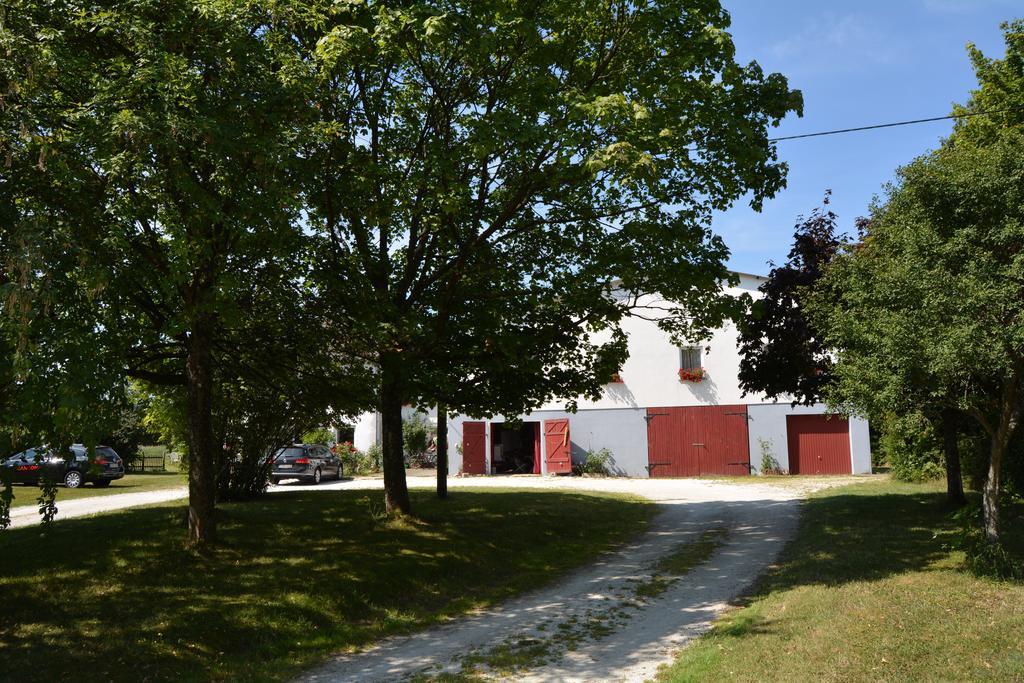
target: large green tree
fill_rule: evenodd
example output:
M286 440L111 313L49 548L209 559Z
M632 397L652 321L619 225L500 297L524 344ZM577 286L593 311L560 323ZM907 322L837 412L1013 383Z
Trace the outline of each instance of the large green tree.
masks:
M783 186L785 169L768 140L768 128L802 104L782 76L735 63L728 14L713 0L676 0L655 3L584 0L448 2L344 3L294 17L295 33L319 71L308 94L320 115L302 155L313 167L304 195L309 223L328 246L320 283L333 302L332 316L350 320L353 342L376 369L375 396L382 417L386 500L389 509L409 510L400 446L402 403L443 403L475 414L528 408L551 396L596 392L623 354L618 322L637 308L638 295L659 291L666 299L656 314L676 334L698 334L725 314L719 283L727 277L724 245L707 230L710 214L749 192L755 206Z
M983 527L989 542L998 542L1000 480L1003 461L1022 418L1024 383L1024 136L1012 129L1004 129L981 146L954 143L901 169L898 182L872 213L870 228L864 240L830 270L821 323L838 354L836 391L831 400L862 408L885 403L900 409L911 398L922 401L927 408L954 408L972 417L988 437L988 472L983 493Z
M23 235L44 231L54 247L47 252L67 255L63 276L85 303L79 316L88 334L73 338L62 321L63 349L78 349L86 363L66 363L66 368L92 364L160 386L179 387L184 400L189 451L189 521L191 542L201 544L214 540L214 465L220 449L213 416L221 368L256 358L243 350L261 340L257 333L269 331L277 311L260 293L300 288L312 265L301 257L305 243L295 170L295 137L309 104L286 73L288 41L280 39L273 6L253 2L164 0L54 4L17 0L4 6L3 46L14 63L31 68L5 70L0 88L12 126L5 126L4 147L35 166L19 165L20 180L8 188L11 230ZM61 296L50 300L61 321L74 317ZM266 373L289 362L284 353L259 369ZM316 330L288 330L285 334L317 334Z
M1000 59L987 58L971 44L968 49L979 84L965 105L954 108L962 116L940 150L917 160L901 171L898 182L874 209L866 238L841 260L815 298L819 323L839 351L837 378L830 400L867 412L922 410L943 435L950 495L960 500L957 436L966 415L988 438L988 470L984 490L984 532L992 543L998 539L998 500L1003 459L1021 418L1020 365L1024 344L1021 302L1022 232L1022 177L1020 159L1024 149L1024 21L1002 24L1007 53Z

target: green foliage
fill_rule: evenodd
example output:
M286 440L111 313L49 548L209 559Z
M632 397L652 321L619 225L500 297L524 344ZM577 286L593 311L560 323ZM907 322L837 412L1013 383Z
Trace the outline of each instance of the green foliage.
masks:
M323 310L330 319L353 321L349 338L379 369L373 381L385 422L397 426L402 405L448 405L455 413L520 415L550 399L598 395L627 354L621 319L644 308L637 295L656 292L672 303L660 323L676 336L699 336L721 323L734 308L719 286L728 279L725 244L708 229L710 214L748 193L755 208L784 185L785 169L768 140L768 130L788 113L801 110L801 99L780 74L767 74L756 64L735 63L727 12L714 0L611 4L596 0L520 3L455 1L442 7L429 1L390 5L347 3L310 18L307 64L318 71L307 87L316 117L309 122L304 217L323 245L317 285L329 299ZM406 505L397 436L387 476L388 502Z
M984 487L987 541L996 542L1002 461L1018 457L1009 446L1022 421L1024 380L1024 265L1020 247L1024 239L1024 113L1018 111L962 119L939 150L918 158L899 171L898 180L874 207L862 241L839 259L815 297L819 329L829 330L829 343L838 350L837 383L828 401L874 415L919 410L931 415L954 409L973 418L975 428L986 435L984 463L991 469ZM1024 102L1024 23L1017 21L1003 26L1007 52L1004 59L988 60L972 45L970 50L979 86L959 113L1016 107Z
M583 474L607 476L611 474L611 466L614 460L613 454L606 447L596 451L592 450L587 451L585 459L583 463L573 465L573 474L578 476Z
M837 230L838 217L828 208L831 192L826 192L822 207L815 209L808 218L800 218L794 234L794 242L785 264L772 267L768 277L757 289L763 296L751 302L748 310L737 320L739 349L741 357L738 378L744 392L763 394L769 398L790 397L796 403L808 405L820 402L824 388L832 381L832 356L823 334L818 330L805 310L804 298L819 283L827 266L835 257L842 243Z
M373 474L381 471L383 460L383 450L379 443L375 443L365 450L365 458L360 460L366 464L362 467L368 472Z
M891 468L892 476L901 481L916 482L937 479L945 475L944 458L938 438L931 422L918 412L911 412L899 415L890 414L875 423L881 431L879 448Z
M44 525L51 523L55 518L58 511L56 500L58 482L49 477L44 476L40 478L40 487L37 502L41 520Z
M779 475L786 474L786 470L783 469L773 453L770 441L759 437L759 444L761 452L761 463L759 473L762 475Z
M11 524L10 514L13 498L13 492L11 476L11 471L5 467L0 470L0 530L6 529Z
M346 356L331 349L307 283L313 255L300 204L301 128L312 105L296 78L296 27L274 19L261 4L146 0L79 12L30 0L14 0L2 9L0 89L5 95L0 130L11 170L0 186L2 222L13 243L20 245L18 277L3 278L17 284L19 326L27 340L25 362L53 398L56 440L79 439L81 415L95 411L96 397L114 395L127 376L145 381L172 404L175 437L188 441L196 544L213 538L213 498L218 476L237 469L222 446L230 440L249 466L264 458L280 422L305 429L314 408L326 413L329 394L340 402L358 395L363 362L342 369Z
M334 440L334 435L331 430L323 427L318 428L305 432L302 436L302 443L311 444L318 444L326 446L331 444Z
M1024 129L1024 18L1001 24L1006 51L1002 58L988 58L972 43L968 45L968 53L978 80L978 88L972 91L970 100L966 104L954 106L954 113L963 116L955 121L953 139L964 143L983 146L997 140L1004 128ZM962 115L981 112L996 112L982 116L966 116Z
M335 450L335 454L341 461L343 465L343 470L346 475L369 474L369 468L364 455L349 442L336 443Z
M956 514L960 527L959 547L965 552L967 566L974 574L1001 580L1009 580L1024 582L1024 559L1009 552L1003 544L998 542L993 543L984 534L977 523L982 514L977 504L965 507Z
M429 444L430 432L428 423L421 413L414 413L403 421L402 430L403 447L407 463L420 459L426 452Z
M102 443L113 448L128 465L140 456L140 446L156 443L160 437L147 427L147 416L150 406L150 395L137 384L125 388L126 397L117 415L117 422L109 435L101 439Z

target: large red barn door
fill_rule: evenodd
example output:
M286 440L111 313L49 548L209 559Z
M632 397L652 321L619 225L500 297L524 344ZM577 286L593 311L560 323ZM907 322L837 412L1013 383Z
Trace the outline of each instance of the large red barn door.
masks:
M816 415L787 415L787 424L789 463L789 471L794 474L852 474L852 467L849 436L849 424L846 418L834 415L814 414Z
M681 477L711 474L730 475L749 475L749 455L747 413L745 405L649 408L647 412L648 432L648 466L651 477Z
M486 474L486 422L463 422L463 458L462 471L466 474Z
M695 445L699 440L698 429L693 412L683 408L648 408L646 417L648 426L648 469L650 477L677 477L696 476L700 474L699 454Z
M544 420L544 433L546 453L547 474L562 473L568 473L572 472L571 451L571 444L569 434L569 419L564 419Z

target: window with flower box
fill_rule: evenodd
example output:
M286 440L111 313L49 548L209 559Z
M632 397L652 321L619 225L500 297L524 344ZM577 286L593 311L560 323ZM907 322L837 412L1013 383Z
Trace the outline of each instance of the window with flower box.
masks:
M702 363L702 349L699 347L682 347L680 350L680 364L678 372L679 379L683 382L699 382L704 379L705 375Z

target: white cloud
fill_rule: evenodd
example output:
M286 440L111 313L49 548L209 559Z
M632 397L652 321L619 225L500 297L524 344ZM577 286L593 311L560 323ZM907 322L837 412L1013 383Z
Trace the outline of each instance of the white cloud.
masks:
M860 14L840 14L826 12L807 21L797 33L774 44L771 49L774 56L787 64L786 72L820 73L824 71L857 71L873 65L896 63L905 57L903 43L885 28Z
M922 0L922 4L926 10L937 13L969 13L991 7L1012 7L1018 4L1015 0Z

